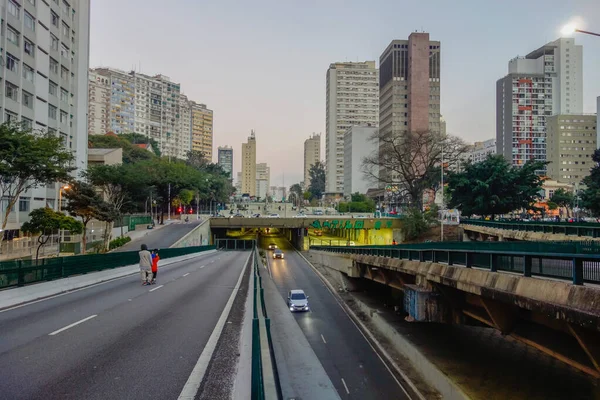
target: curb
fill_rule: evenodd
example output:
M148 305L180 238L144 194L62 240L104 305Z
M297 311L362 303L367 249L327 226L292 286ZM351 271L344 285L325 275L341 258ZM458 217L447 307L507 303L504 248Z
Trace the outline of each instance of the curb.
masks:
M389 364L394 370L410 388L413 394L420 400L426 400L426 398L418 389L410 379L402 370L365 325L343 300L339 295L334 287L312 263L299 251L295 250L306 262L313 270L334 296L343 309L350 318L357 326L362 333L376 349L378 354L384 358L386 362L383 364ZM401 385L402 388L410 399L412 398L411 394L407 393L405 388Z

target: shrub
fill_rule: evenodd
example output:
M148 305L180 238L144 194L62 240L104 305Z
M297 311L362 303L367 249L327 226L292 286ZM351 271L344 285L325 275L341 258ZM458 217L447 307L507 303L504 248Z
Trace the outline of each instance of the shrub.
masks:
M422 212L416 208L410 208L402 220L401 225L407 240L413 240L418 238L428 231L431 225L436 220L437 209L426 212Z
M114 239L109 243L109 249L112 250L122 246L127 243L131 241L131 238L128 236L122 236Z

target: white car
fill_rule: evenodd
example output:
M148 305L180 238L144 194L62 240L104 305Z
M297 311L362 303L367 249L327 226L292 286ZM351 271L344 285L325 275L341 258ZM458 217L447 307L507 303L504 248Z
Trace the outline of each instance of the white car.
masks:
M300 213L296 215L292 218L307 218L307 216L305 214L301 213Z
M300 311L310 311L308 301L309 296L306 296L303 290L296 289L294 290L290 290L288 294L288 306L291 312Z
M268 214L267 218L280 218L280 215L276 213L273 213L269 215Z

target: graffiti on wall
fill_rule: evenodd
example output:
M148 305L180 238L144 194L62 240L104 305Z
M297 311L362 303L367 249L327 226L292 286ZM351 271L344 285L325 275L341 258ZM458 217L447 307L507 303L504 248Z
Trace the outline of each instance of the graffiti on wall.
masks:
M356 230L365 228L365 220L348 220L342 221L336 220L326 221L314 220L311 224L312 227L316 229L329 228L333 229L337 228L344 229L354 229ZM384 227L387 228L392 228L393 223L394 222L390 220L386 221L376 220L374 224L374 229L378 230Z

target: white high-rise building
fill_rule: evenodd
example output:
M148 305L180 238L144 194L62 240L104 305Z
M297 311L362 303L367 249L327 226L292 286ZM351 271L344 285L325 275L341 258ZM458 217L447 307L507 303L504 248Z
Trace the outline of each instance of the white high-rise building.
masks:
M326 192L343 192L344 186L344 133L351 125L365 125L378 126L379 118L379 74L374 61L357 62L333 63L329 66L326 77Z
M89 135L107 133L110 129L110 121L109 112L111 92L110 80L106 77L99 74L93 71L89 71L89 94L88 133Z
M2 77L1 114L2 121L21 121L25 127L35 130L48 131L61 137L65 147L71 149L75 157L76 174L87 169L89 34L90 0L71 0L59 2L0 0L2 15L2 39L0 68ZM5 235L10 236L14 235L33 209L47 206L57 209L58 184L51 184L33 189L23 194L8 217ZM0 225L7 205L5 201L0 203Z
M362 194L366 194L367 190L372 187L376 187L377 183L369 181L364 175L362 171L362 160L366 157L378 156L379 148L379 143L371 138L377 133L378 128L369 126L351 126L346 132L344 136L344 196L349 196L354 193L358 192Z
M306 190L310 185L310 168L318 162L320 161L320 148L321 144L320 140L321 136L320 134L314 134L304 141L304 179L303 183Z

